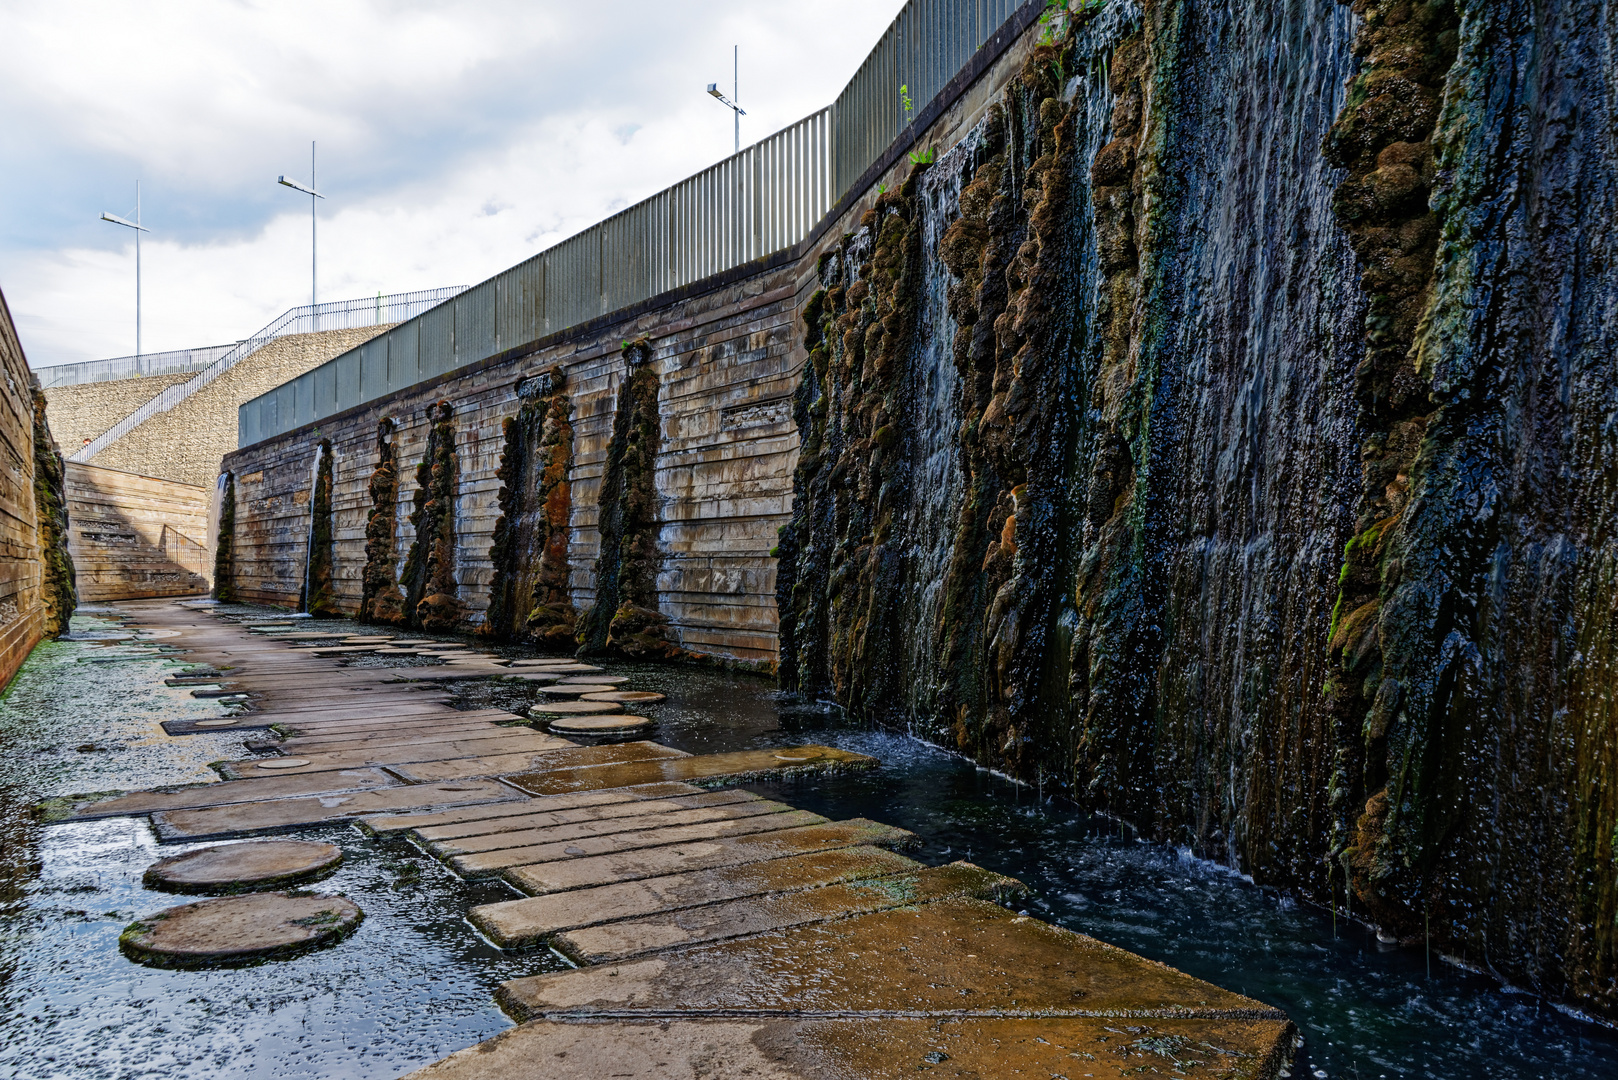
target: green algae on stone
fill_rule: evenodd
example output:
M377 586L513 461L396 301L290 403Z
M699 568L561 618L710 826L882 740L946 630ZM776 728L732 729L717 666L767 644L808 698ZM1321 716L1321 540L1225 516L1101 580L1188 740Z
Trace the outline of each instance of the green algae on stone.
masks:
M41 566L40 596L43 619L41 630L45 637L56 638L67 632L69 621L77 604L74 563L68 549L69 520L66 505L64 459L49 429L46 417L46 397L37 376L31 376L33 414L32 418L34 494Z
M399 477L394 444L389 440L396 426L392 418L385 417L378 422L376 441L377 464L368 483L370 503L366 518L365 541L365 562L362 573L362 592L358 621L397 625L404 622L404 599L397 577L397 551L396 538Z
M425 455L417 470L417 488L410 520L416 534L400 577L405 586L404 610L410 627L431 632L444 632L456 629L464 615L455 578L455 506L459 477L459 460L456 453L452 406L446 400L428 408L429 433Z
M323 438L317 446L318 462L311 501L311 518L307 557L305 610L317 617L337 617L342 614L337 605L333 584L334 555L333 544L333 500L334 464L331 440Z

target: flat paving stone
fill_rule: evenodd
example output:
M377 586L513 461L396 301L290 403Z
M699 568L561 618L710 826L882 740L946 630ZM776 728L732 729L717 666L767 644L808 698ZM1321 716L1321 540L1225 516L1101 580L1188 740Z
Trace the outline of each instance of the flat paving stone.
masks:
M948 899L694 947L677 955L519 979L502 984L497 997L513 1018L651 1010L690 1012L725 1010L771 1013L862 1012L952 1016L968 1012L1006 1011L1042 1016L1111 1014L1120 1029L1124 1018L1188 1017L1286 1020L1278 1010L1102 942L980 900Z
M553 665L546 668L547 673L560 674L587 673L596 673L605 670L601 667L574 662L565 664Z
M540 692L548 697L575 698L581 698L587 694L611 692L614 688L609 684L590 683L570 684L559 682L555 684L543 687Z
M943 866L923 868L889 877L830 885L783 894L735 899L677 911L567 931L553 938L552 947L574 962L592 964L619 961L666 950L841 919L859 914L965 898L1003 903L1028 892L1022 883L962 861Z
M529 709L529 716L556 716L613 713L621 711L620 707L614 703L596 702L560 701L537 704Z
M610 734L643 732L654 726L653 721L643 717L625 714L608 714L550 718L545 722L548 729L563 734Z
M786 857L730 867L663 876L483 905L470 910L471 922L502 948L520 948L539 944L561 932L736 899L791 892L852 881L886 877L920 869L921 864L893 852L870 846L857 846Z
M163 721L159 724L169 736L179 736L241 730L264 730L272 726L273 721L253 713L246 713L240 716L205 718L201 720L182 720Z
M559 686L592 684L597 685L619 686L630 681L628 676L592 675L564 676L557 681Z
M583 696L580 700L609 702L623 704L646 705L659 703L666 700L666 695L657 692L613 690L605 692L592 692Z
M448 721L441 724L419 726L404 730L393 728L375 729L365 732L354 732L312 736L299 736L283 740L279 747L286 753L318 752L322 753L359 748L452 741L468 741L508 737L513 733L531 732L532 728L503 726L485 720L460 723Z
M334 896L296 896L278 891L212 899L169 908L128 925L118 941L125 954L140 963L163 967L211 966L289 956L341 939L358 925L362 916L359 907L346 898Z
M660 830L712 822L727 821L777 814L794 810L789 804L763 799L756 799L713 806L643 808L642 814L626 817L580 815L578 821L558 822L453 837L427 842L428 850L442 858L540 845L603 835L626 835L631 832Z
M526 813L423 825L414 828L414 836L427 843L589 821L631 817L685 809L764 801L763 796L741 790L713 791L694 789L691 794L556 806L549 805L553 801L567 801L577 797L563 796L548 800L531 800Z
M784 811L684 825L590 836L451 857L447 864L462 876L471 878L495 875L508 868L608 854L716 838L782 830L826 823L825 818L807 811L788 809Z
M659 760L688 757L685 752L647 741L637 741L600 746L579 746L569 743L565 749L547 751L543 757L530 754L489 755L474 758L392 765L390 771L411 782L429 782L478 776L502 776L542 768L551 773L647 760Z
M305 798L236 803L202 809L159 812L151 818L159 839L166 842L210 840L277 832L310 825L357 819L368 814L396 814L402 811L433 809L527 799L519 793L495 781L469 781L461 783L402 785L394 787Z
M781 776L802 773L875 767L878 763L874 758L834 748L818 746L801 746L768 750L753 750L685 757L666 761L637 761L569 771L559 774L541 772L509 777L509 783L531 794L546 795L594 787L617 787L663 780L691 781L738 780L749 777Z
M389 765L460 759L500 754L536 755L576 745L557 737L519 729L508 729L510 734L494 739L467 739L444 742L418 742L309 754L298 757L254 759L230 762L218 767L220 772L236 779L261 775L264 770L277 771L303 770L308 772L327 771L370 765Z
M362 823L366 830L376 835L389 835L409 830L448 824L478 821L495 821L509 815L519 815L585 806L598 806L703 793L702 789L690 785L674 783L647 785L643 787L592 791L537 799L523 796L519 805L468 808L428 814L415 814L368 818Z
M170 892L197 893L237 892L311 880L333 870L342 861L342 851L335 844L304 841L276 840L212 846L160 860L147 869L143 877L146 887Z
M407 1080L663 1080L670 1078L745 1077L755 1080L908 1080L919 1075L965 1078L1013 1077L1130 1080L1147 1076L1198 1075L1230 1080L1271 1080L1288 1060L1291 1026L1279 1020L1190 1019L1121 1020L1110 1017L914 1017L858 1015L835 1017L714 1017L535 1020L409 1074Z
M231 781L94 797L71 797L53 802L51 818L58 820L82 820L114 816L133 816L161 811L186 809L396 786L398 781L374 767L237 781Z
M906 849L919 845L918 837L907 830L861 818L738 837L709 838L623 854L613 853L570 861L516 866L500 875L513 886L532 895L545 895L589 887L734 866L847 847L876 846L892 849Z

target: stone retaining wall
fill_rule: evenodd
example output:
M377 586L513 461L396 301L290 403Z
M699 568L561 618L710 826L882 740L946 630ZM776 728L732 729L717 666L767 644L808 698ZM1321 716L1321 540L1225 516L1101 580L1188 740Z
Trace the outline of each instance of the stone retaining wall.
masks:
M68 545L74 561L80 601L93 602L203 593L209 590L212 566L208 533L210 491L196 486L69 461L66 467L66 492L70 524Z
M388 325L290 335L272 340L170 411L157 414L93 457L91 464L211 489L218 474L220 459L237 446L237 408L241 403L294 378L388 329ZM195 372L161 375L51 388L46 393L52 430L67 454L99 435L169 386L188 381Z
M0 470L0 689L7 685L37 642L64 631L74 605L71 565L63 544L61 506L61 459L44 421L44 400L23 353L4 297L0 294L0 366L5 382L0 388L0 445L7 466Z

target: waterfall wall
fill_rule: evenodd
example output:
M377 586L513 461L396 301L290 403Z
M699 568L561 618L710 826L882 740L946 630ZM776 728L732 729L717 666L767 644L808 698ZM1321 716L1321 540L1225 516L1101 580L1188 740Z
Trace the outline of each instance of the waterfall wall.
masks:
M1618 565L1612 242L1616 15L1595 0L1112 0L1079 4L955 82L806 246L230 455L238 487L237 594L286 601L316 444L329 437L334 453L334 595L357 607L363 566L382 579L408 560L413 500L449 507L434 579L447 624L622 651L636 647L777 663L785 685L926 737L1204 854L1548 995L1618 1016L1618 720L1610 710ZM387 509L364 493L384 463L402 479L452 445L454 465L394 492L392 551L380 540ZM383 419L393 432L383 464L375 431ZM546 405L522 389L544 372Z

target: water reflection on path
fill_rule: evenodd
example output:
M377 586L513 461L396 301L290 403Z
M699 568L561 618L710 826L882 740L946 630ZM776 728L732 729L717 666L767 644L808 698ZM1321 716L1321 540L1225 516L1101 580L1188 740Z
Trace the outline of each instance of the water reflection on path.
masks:
M215 714L220 706L161 684L177 667L132 641L48 643L34 654L0 709L0 1078L391 1078L509 1026L490 998L500 980L562 966L547 952L504 954L488 945L464 921L469 907L513 895L500 883L465 884L402 841L377 842L344 825L300 833L342 845L348 862L319 887L354 897L367 914L358 932L338 947L249 968L199 972L158 971L130 964L116 949L117 934L129 920L178 901L140 887L140 874L161 853L144 821L116 820L41 828L26 812L41 796L212 780L207 762L241 756L241 733L168 738L158 721ZM1607 1029L1585 1024L1439 963L1429 980L1420 951L1380 949L1367 932L1253 887L1221 869L1119 836L1116 827L1032 798L1030 792L913 740L841 724L831 711L782 699L765 679L710 670L611 664L638 688L668 693L668 702L643 711L661 722L653 738L695 753L815 740L872 754L885 763L872 773L758 786L754 789L833 817L866 816L913 829L925 839L924 862L964 858L1022 879L1039 892L1027 910L1285 1008L1309 1038L1294 1077L1618 1077L1618 1039ZM534 687L463 683L460 703L523 709L534 700ZM78 620L76 630L105 635L107 624ZM84 660L135 655L105 665Z

